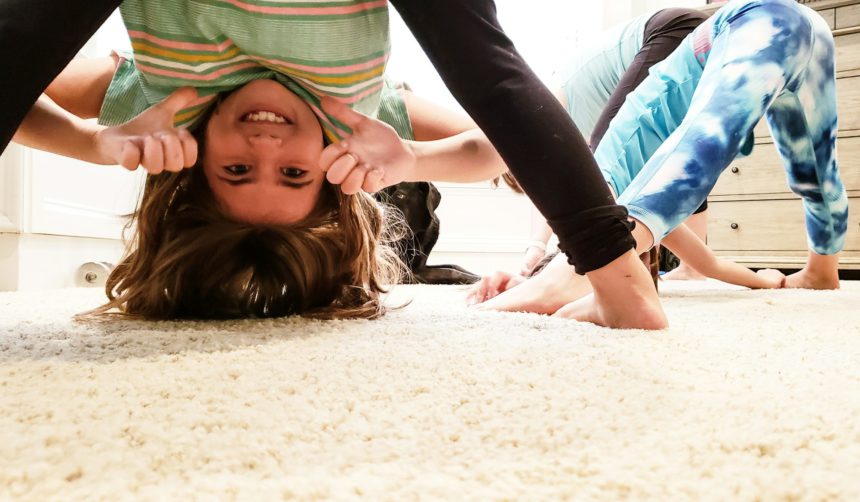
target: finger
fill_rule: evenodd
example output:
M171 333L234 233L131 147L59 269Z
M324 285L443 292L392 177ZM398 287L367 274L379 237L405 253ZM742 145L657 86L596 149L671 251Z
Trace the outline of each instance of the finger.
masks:
M360 191L363 184L364 184L366 177L370 170L368 166L364 164L360 164L353 169L341 185L342 192L348 195L354 194Z
M196 140L188 130L180 127L178 135L182 146L183 158L183 163L184 167L192 167L197 163L198 149L198 145Z
M327 172L337 160L349 151L349 145L348 141L344 140L337 143L331 144L324 149L320 157L319 164L320 167L323 172Z
M485 302L495 296L493 282L492 277L488 276L484 282L482 289L482 295L480 298L480 303Z
M488 277L482 277L480 281L475 284L470 292L470 295L467 297L469 305L483 302L486 295Z
M182 87L171 94L166 98L152 108L166 114L172 119L174 115L189 105L199 97L196 89L192 87Z
M384 170L377 168L372 168L366 175L362 186L362 190L368 193L374 193L384 188L383 183Z
M171 172L177 172L183 170L184 157L181 143L177 135L171 134L163 134L158 137L161 140L164 158L164 169Z
M510 275L502 271L498 271L491 276L490 277L490 282L491 288L495 291L497 291L503 287L511 277Z
M321 104L324 112L354 130L360 127L368 118L364 115L350 108L343 103L333 98L327 96L322 99Z
M144 140L143 158L141 163L146 170L151 174L160 174L164 169L164 159L162 143L159 139L153 136L147 136Z
M342 184L351 171L355 168L358 163L358 159L353 155L347 152L335 161L327 172L326 176L328 181L333 184Z
M140 165L142 157L142 150L140 145L129 139L123 146L120 157L120 165L128 170L133 171L137 169Z

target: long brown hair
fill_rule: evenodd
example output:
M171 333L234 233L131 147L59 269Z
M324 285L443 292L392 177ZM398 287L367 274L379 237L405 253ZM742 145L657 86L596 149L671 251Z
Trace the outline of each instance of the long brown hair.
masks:
M104 314L114 309L123 314L151 319L269 317L300 314L324 318L376 318L387 311L383 301L386 285L398 282L406 269L387 243L396 241L399 228L394 211L386 211L372 196L362 193L346 196L337 187L325 182L316 207L304 221L288 225L256 225L236 221L225 215L209 188L200 165L177 173L161 173L147 178L142 199L126 230L134 231L125 256L109 276L106 286L108 303L86 314ZM203 134L196 135L203 151Z

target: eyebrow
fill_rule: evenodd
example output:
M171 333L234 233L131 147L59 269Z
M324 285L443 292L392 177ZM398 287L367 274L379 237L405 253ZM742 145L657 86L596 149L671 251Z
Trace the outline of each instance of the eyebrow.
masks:
M232 179L227 178L219 176L217 178L223 181L232 186L238 186L253 183L254 181L248 178ZM284 180L279 182L279 185L289 188L294 189L300 189L311 184L314 180L310 180L303 182L292 182Z

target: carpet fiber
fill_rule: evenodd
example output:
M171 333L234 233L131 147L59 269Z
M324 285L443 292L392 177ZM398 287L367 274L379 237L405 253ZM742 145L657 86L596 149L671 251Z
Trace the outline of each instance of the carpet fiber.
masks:
M0 294L0 500L213 498L234 499L452 499L858 500L860 488L860 284L847 282L839 292L748 291L713 283L664 283L662 296L673 326L664 332L616 331L534 315L473 312L462 306L459 289L427 286L398 288L396 298L414 298L411 305L380 320L323 322L295 319L209 323L149 323L79 324L69 317L100 302L99 291L81 290Z

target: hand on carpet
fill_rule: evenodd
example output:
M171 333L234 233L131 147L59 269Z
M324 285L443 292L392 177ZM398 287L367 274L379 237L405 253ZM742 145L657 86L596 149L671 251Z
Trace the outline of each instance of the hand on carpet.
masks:
M755 273L767 281L768 285L761 289L779 289L785 287L786 277L783 273L775 269L761 269Z
M470 287L466 296L466 304L471 305L482 303L524 282L527 279L521 275L517 275L502 271L498 271L490 276L484 276L481 280Z

